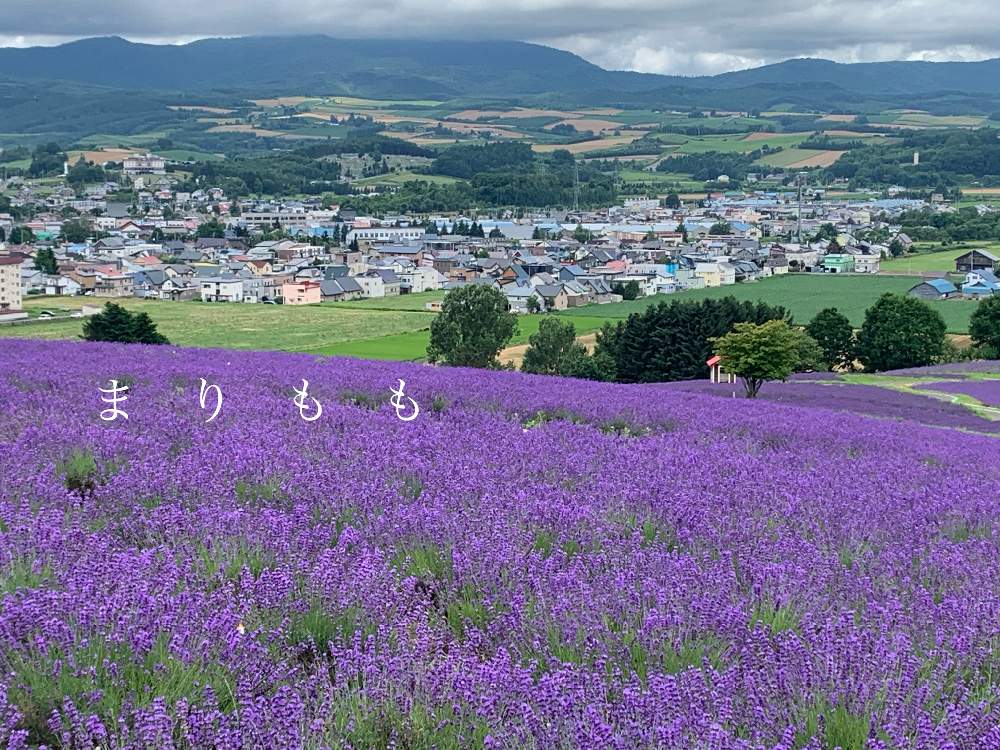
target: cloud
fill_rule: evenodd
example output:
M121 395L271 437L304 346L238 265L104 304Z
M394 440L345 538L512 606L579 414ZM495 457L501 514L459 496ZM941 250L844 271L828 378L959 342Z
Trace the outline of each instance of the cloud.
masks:
M200 0L89 0L1 0L0 5L0 45L23 46L85 36L118 34L136 40L176 43L200 36L324 33L336 36L401 37L511 38L542 42L575 52L605 67L660 73L699 75L755 66L794 57L824 57L847 62L885 59L974 60L1000 55L1000 41L993 30L1000 21L1000 4L987 0L959 0L947 4L934 0L757 0L589 0L375 0L217 0L211 3Z

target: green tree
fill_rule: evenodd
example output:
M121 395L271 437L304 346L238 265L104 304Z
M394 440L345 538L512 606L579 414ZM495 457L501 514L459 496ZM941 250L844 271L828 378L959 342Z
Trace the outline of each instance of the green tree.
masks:
M946 326L940 314L924 302L912 297L885 293L866 312L865 319L857 339L857 356L867 372L873 372L924 366L933 363L944 352Z
M832 223L823 223L819 228L813 240L821 240L834 241L838 235L836 228Z
M196 236L200 238L221 238L225 236L225 227L217 218L213 218L199 225L196 231Z
M479 284L471 284L452 291L445 297L441 311L434 319L431 325L430 343L427 350L428 360L432 363L440 362L447 365L487 368L497 366L497 356L513 336L517 326L516 316L509 311L506 297L496 288Z
M9 241L12 244L29 244L33 241L34 236L31 230L24 226L14 226L10 232Z
M589 242L592 238L592 233L580 224L578 224L573 233L573 239L581 243Z
M634 300L638 299L641 290L636 280L631 280L624 283L618 282L612 283L612 291L622 296L623 300Z
M53 275L58 272L57 262L53 250L47 247L43 247L38 250L35 257L34 265L36 269L41 271L46 274Z
M671 191L664 200L664 207L672 209L677 209L681 208L681 201L677 193L673 191Z
M773 320L760 324L738 322L730 333L712 340L716 354L722 358L725 369L741 378L748 398L755 398L764 382L778 380L786 380L802 362L802 351L808 346L807 335L791 327L783 320Z
M898 257L904 254L905 249L902 243L897 239L893 239L888 248L890 253L893 258Z
M67 172L66 179L71 186L80 187L88 183L97 183L107 181L107 175L102 167L87 161L81 155L77 162L71 166Z
M989 356L994 357L1000 356L1000 296L991 296L978 304L970 319L970 335L974 345Z
M32 178L61 175L67 160L66 155L57 143L48 143L37 146L32 154L32 160L28 169L28 175Z
M63 222L60 234L63 240L72 243L84 242L91 235L92 231L91 225L85 219L74 219Z
M529 345L522 364L522 370L529 373L553 375L566 375L572 372L578 359L587 356L585 347L576 342L575 326L570 322L565 322L553 316L541 319L538 331L529 337Z
M826 308L817 313L806 327L806 331L810 337L816 341L820 348L821 354L821 362L830 370L837 368L850 369L855 358L854 332L849 319L835 308Z
M631 316L616 326L613 333L605 336L599 348L614 358L614 375L619 382L636 383L699 379L705 377L705 361L713 355L712 338L726 335L736 323L750 322L759 324L774 319L788 319L788 313L784 308L759 302L739 301L730 295L719 299L706 299L699 301L674 300L661 302Z
M132 333L135 343L154 344L169 344L168 340L157 329L155 324L146 312L139 312L132 315Z
M709 230L709 235L730 235L732 231L731 223L724 221L719 221L712 225Z
M143 312L133 314L120 305L108 301L102 311L86 320L83 327L83 338L88 341L100 341L124 343L167 344L167 339L157 331L155 325L147 313Z

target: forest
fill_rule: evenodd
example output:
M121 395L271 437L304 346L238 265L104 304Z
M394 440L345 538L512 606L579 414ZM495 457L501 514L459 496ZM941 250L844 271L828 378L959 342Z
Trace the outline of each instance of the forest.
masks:
M832 178L846 178L855 186L899 185L910 188L934 188L958 185L970 179L980 180L984 185L1000 184L1000 140L995 129L985 128L976 130L909 131L895 142L888 144L874 144L851 150L825 171ZM919 152L919 165L913 165L913 152Z

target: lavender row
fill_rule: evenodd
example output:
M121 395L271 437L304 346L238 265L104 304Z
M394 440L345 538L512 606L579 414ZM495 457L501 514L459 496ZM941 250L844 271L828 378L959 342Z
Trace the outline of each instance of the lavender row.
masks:
M1000 597L996 535L1000 479L980 472L1000 459L995 438L768 402L729 401L661 386L618 386L551 378L289 355L17 341L0 349L0 401L5 408L0 440L0 742L13 747L135 748L368 747L794 748L807 747L980 748L1000 743L995 680ZM128 420L102 423L97 388L112 378L129 383ZM421 405L420 419L403 424L386 398L400 377ZM300 420L291 397L302 378L326 408L314 424ZM209 425L197 399L199 378L220 384L227 405Z

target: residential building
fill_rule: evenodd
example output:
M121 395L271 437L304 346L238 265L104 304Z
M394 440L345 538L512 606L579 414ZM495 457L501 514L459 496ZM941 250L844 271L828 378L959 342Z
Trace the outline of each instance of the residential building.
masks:
M854 270L858 273L868 273L872 274L879 273L880 269L881 257L879 254L874 254L870 255L854 255Z
M243 298L243 279L214 276L198 279L202 302L241 302Z
M971 271L967 273L961 288L964 295L974 297L981 297L992 296L995 294L1000 294L1000 280L993 271L987 270L979 270L977 271Z
M296 280L286 282L281 286L283 302L286 305L301 305L318 304L322 302L321 282L310 280Z
M126 274L99 274L94 289L94 296L115 298L130 297L134 295L134 285L133 276Z
M855 271L855 256L847 254L828 254L823 258L822 265L825 271L831 273L847 273Z
M21 272L21 264L24 258L17 255L0 256L0 313L10 311L17 311L21 309L22 303Z

